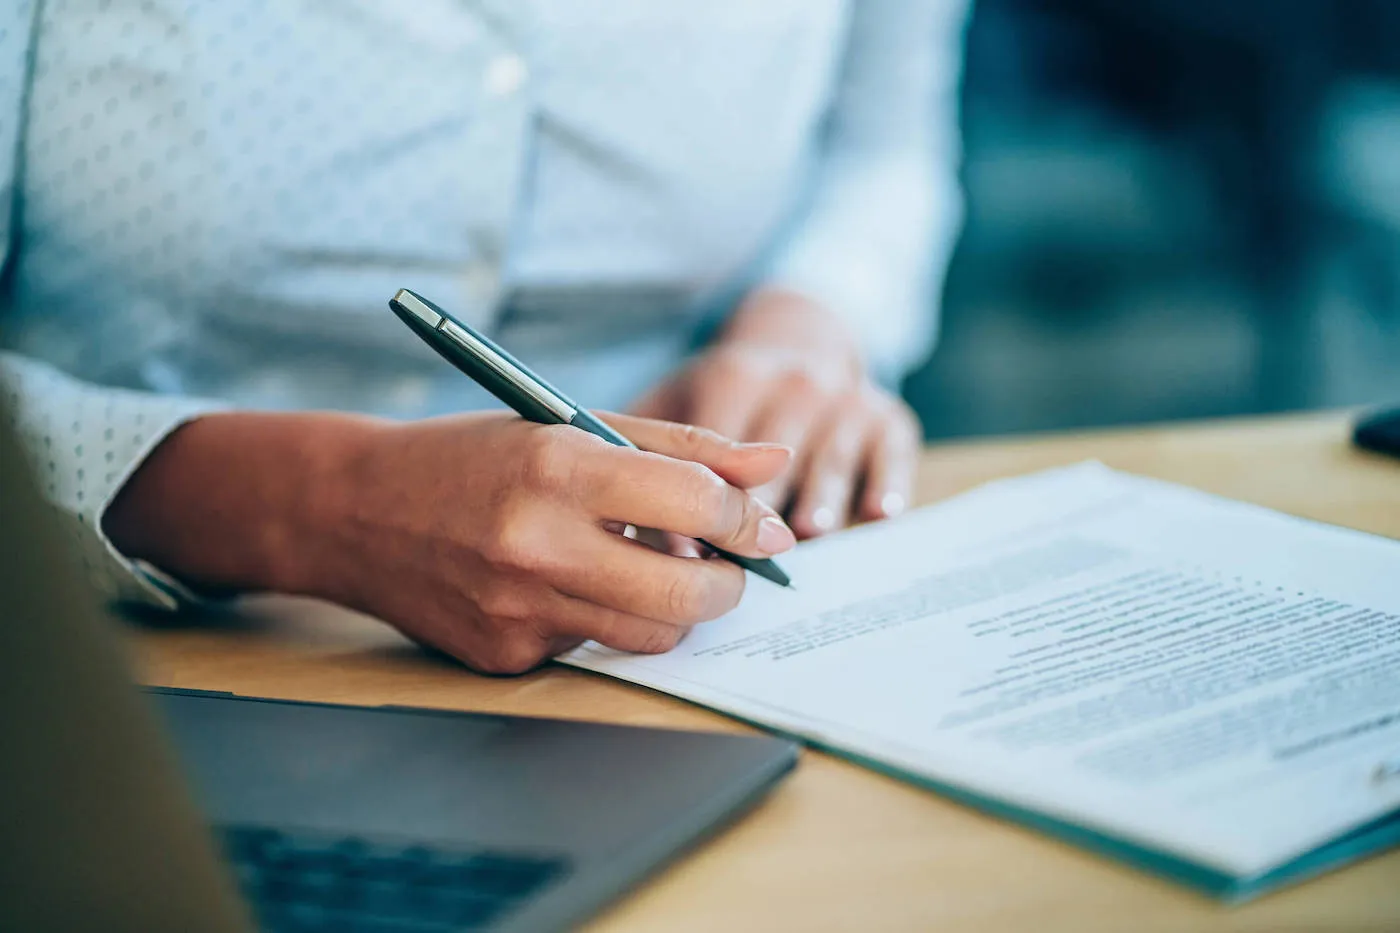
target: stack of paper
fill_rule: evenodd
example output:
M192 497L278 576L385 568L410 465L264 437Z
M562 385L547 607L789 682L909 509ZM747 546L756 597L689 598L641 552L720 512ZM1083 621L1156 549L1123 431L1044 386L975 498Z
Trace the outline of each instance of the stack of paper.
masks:
M799 589L793 592L753 582L737 611L699 628L667 656L632 656L585 644L564 662L643 684L769 727L1226 897L1242 898L1400 841L1400 544L1086 464L988 485L934 507L801 546L783 561Z

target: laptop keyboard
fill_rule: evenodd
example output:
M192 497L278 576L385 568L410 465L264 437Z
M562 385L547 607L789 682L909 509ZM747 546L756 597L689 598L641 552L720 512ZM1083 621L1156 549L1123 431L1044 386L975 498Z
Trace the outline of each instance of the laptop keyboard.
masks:
M495 851L393 846L357 838L239 826L222 829L224 848L244 893L253 906L261 929L270 933L310 933L314 931L346 931L350 933L426 933L485 929L568 873L567 859Z

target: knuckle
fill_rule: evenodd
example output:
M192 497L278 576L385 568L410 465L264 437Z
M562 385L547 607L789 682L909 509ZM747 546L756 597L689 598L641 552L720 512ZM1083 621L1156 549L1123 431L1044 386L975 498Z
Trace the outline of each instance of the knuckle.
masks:
M697 446L699 442L699 430L695 425L687 423L673 422L670 429L672 442L679 448L689 450Z
M840 415L844 418L852 420L864 419L880 412L883 407L879 401L863 391L850 391L843 394L837 406Z
M524 509L508 509L503 511L494 525L483 549L483 557L492 568L502 572L536 571L542 564L542 550L531 522L523 513Z
M787 371L781 379L781 386L784 392L794 395L808 395L820 393L823 389L821 382L815 374L804 368L798 368Z
M757 526L763 515L756 499L748 493L730 491L727 497L728 503L720 534L716 535L725 545L736 545L747 539L751 539L757 532Z
M678 645L683 634L681 630L673 626L663 626L657 625L646 633L638 647L639 653L650 654L660 654L668 652Z
M567 428L547 427L531 432L524 454L520 459L521 485L529 490L551 492L567 488L570 481L576 452Z
M515 633L509 633L497 640L488 653L486 663L487 673L502 674L519 674L531 670L545 660L547 653L543 644L533 637Z
M712 470L701 464L685 465L686 473L678 488L682 506L688 515L702 522L724 511L730 497L728 485Z
M676 423L672 429L672 440L678 450L695 455L709 448L726 443L724 439L716 432L687 423Z
M667 621L683 624L694 624L705 619L706 593L699 577L689 573L679 573L667 586L666 601Z

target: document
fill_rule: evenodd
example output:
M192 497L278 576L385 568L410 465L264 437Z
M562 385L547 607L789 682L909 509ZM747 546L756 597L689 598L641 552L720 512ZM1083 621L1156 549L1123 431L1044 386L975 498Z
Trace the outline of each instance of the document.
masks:
M797 591L751 583L738 609L695 630L666 656L632 656L589 643L563 658L566 663L652 687L777 730L1232 899L1244 897L1400 841L1400 745L1400 542L1321 525L1089 463L990 484L936 506L805 544L784 559Z

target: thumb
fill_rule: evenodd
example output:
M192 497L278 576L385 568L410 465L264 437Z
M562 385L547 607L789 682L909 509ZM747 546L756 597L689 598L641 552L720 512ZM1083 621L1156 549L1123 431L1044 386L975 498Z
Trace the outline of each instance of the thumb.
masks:
M767 443L740 443L717 433L691 425L607 412L594 412L595 415L644 450L670 457L704 464L733 486L748 489L765 484L784 472L792 455L791 449L782 445Z

